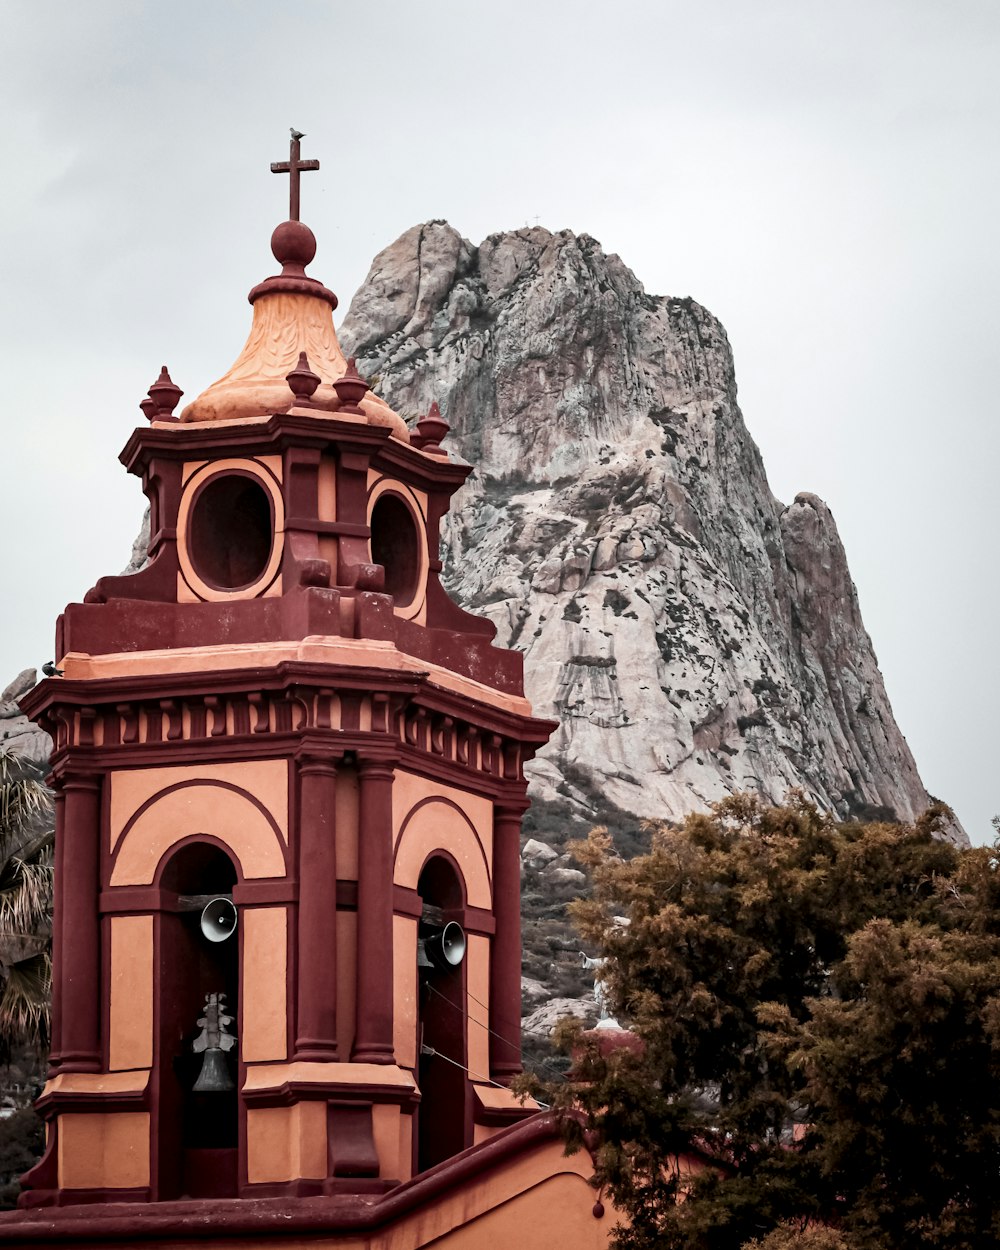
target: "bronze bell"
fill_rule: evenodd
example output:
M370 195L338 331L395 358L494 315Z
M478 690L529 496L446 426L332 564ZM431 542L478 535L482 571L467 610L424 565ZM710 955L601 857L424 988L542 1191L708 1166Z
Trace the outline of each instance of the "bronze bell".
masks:
M202 1031L192 1044L193 1051L204 1055L201 1071L193 1087L193 1092L220 1092L232 1090L235 1086L230 1075L224 1052L234 1048L238 1039L227 1031L234 1018L228 1012L225 993L210 993L206 995L204 1013L197 1021Z
M224 1053L220 1048L210 1048L205 1050L201 1071L193 1087L193 1092L220 1092L229 1091L235 1088Z

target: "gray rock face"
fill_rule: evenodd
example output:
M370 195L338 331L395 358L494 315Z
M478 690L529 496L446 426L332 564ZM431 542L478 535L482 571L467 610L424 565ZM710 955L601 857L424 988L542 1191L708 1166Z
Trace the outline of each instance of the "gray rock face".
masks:
M548 1040L559 1021L569 1016L579 1019L590 1025L594 1024L598 1014L593 1000L590 996L582 998L556 997L534 1010L522 1018L522 1031L526 1034Z
M837 815L875 815L881 809L911 820L929 801L909 749L894 721L831 512L817 497L801 493L787 508L771 495L760 456L739 411L731 352L722 324L693 300L650 296L617 256L606 256L593 238L535 228L492 236L476 248L443 221L412 228L377 257L340 330L343 343L393 408L415 418L436 398L453 430L445 445L476 467L449 518L443 553L447 586L459 601L496 622L499 644L524 650L529 695L539 715L556 717L561 727L533 766L533 791L542 797L569 796L584 804L596 790L636 815L676 818L736 790L752 789L777 802L794 786Z
M47 764L52 746L51 738L21 712L18 700L35 686L37 678L36 669L24 669L0 694L0 749L13 752L26 762L41 767Z

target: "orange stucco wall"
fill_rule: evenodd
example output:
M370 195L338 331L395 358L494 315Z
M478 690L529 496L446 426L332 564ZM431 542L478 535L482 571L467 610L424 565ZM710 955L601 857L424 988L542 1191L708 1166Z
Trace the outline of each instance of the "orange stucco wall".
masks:
M247 1111L247 1144L248 1178L250 1183L279 1182L302 1178L323 1178L327 1171L327 1153L326 1104L318 1101L307 1101L287 1107L252 1109Z
M58 1181L60 1188L131 1188L144 1187L149 1184L149 1114L145 1112L118 1112L105 1114L89 1113L62 1114L58 1118Z
M410 1175L412 1154L409 1133L412 1122L410 1116L403 1116L398 1105L386 1104L376 1104L373 1108L373 1135L379 1162L381 1176L394 1179L407 1179Z
M415 1068L417 1063L417 1038L418 982L416 960L417 920L397 915L393 919L393 962L394 974L393 1041L396 1060L402 1067Z
M499 1247L516 1247L520 1250L551 1250L558 1247L571 1247L575 1250L605 1250L615 1219L606 1213L602 1219L596 1219L592 1213L596 1195L583 1178L568 1172L561 1172L464 1222L434 1241L435 1250L495 1250ZM427 1245L427 1241L416 1241L415 1245ZM456 1195L456 1205L462 1196Z
M358 871L359 788L357 771L353 768L343 768L338 771L336 807L336 861L338 878L344 880L357 880Z
M150 1067L153 1055L153 917L148 915L112 917L111 924L109 1066L112 1071Z
M339 911L336 918L337 950L337 974L336 990L337 1012L337 1038L339 1054L344 1057L349 1056L353 1046L355 1027L355 1020L357 920L356 911Z
M288 813L288 762L280 760L119 771L111 774L109 840L114 856L110 885L143 885L152 883L159 864L174 843L188 836L200 834L216 837L232 851L244 878L280 877L285 875L284 845L287 841Z
M605 1196L605 1214L597 1219L593 1213L597 1193L586 1183L592 1169L586 1152L567 1158L555 1142L491 1170L402 1217L367 1234L332 1234L322 1242L333 1250L419 1250L432 1246L437 1250L562 1250L605 1250L618 1217ZM280 1241L284 1250L306 1250L317 1245L315 1236ZM246 1250L265 1250L272 1245L272 1239L247 1239Z
M469 934L466 958L467 1008L467 1048L469 1073L472 1077L489 1078L489 1034L488 1030L489 976L489 962L490 946L489 939L481 935Z
M243 961L241 1027L241 1053L245 1063L287 1058L287 912L284 906L242 909L243 938Z
M469 905L485 909L491 908L490 865L492 861L492 804L486 798L398 769L393 787L393 832L395 844L394 882L412 889L417 887L420 871L432 851L443 850L449 852L459 865L464 879Z

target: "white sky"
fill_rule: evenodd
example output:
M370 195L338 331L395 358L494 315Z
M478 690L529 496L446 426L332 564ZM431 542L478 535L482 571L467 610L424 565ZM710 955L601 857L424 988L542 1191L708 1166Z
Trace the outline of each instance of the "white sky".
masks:
M165 361L189 399L230 366L250 325L245 293L272 270L269 231L287 215L287 179L270 176L268 162L286 158L289 125L307 132L302 154L321 159L321 172L303 176L303 216L320 238L312 273L340 293L344 312L373 255L413 223L443 216L473 241L530 222L592 234L630 266L651 293L695 297L723 320L734 348L742 408L779 499L809 489L833 508L896 714L930 791L951 802L975 842L987 840L1000 797L994 774L998 690L996 557L998 520L995 346L1000 330L1000 171L1000 5L994 0L661 0L657 3L380 3L142 0L0 0L0 258L3 389L0 682L51 657L54 616L100 576L123 567L143 509L141 490L115 458L141 416L137 404Z

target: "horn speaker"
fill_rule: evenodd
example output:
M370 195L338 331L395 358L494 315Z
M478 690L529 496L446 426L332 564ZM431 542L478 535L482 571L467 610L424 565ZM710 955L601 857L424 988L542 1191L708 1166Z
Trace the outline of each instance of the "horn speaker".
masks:
M217 897L207 903L201 913L200 926L202 934L212 943L223 943L235 933L237 926L237 909L229 897Z
M458 967L462 962L466 953L467 941L465 933L461 925L454 921L449 921L440 928L435 928L422 940L423 952L432 965L442 971L447 971Z

